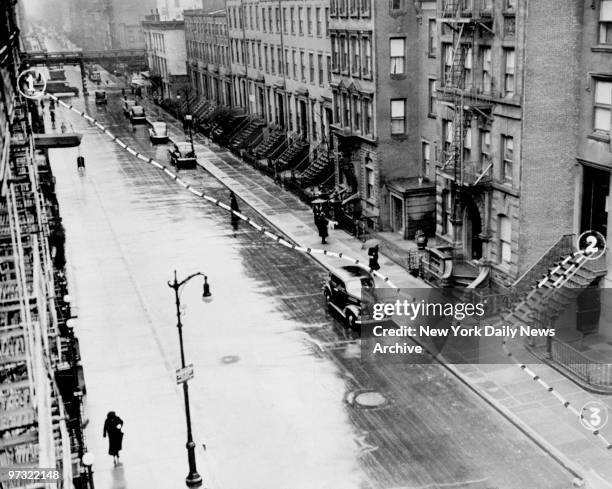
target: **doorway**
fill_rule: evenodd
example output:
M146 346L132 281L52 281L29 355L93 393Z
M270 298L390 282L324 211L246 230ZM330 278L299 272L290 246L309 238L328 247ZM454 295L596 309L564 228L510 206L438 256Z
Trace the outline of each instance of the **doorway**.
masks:
M391 206L390 213L391 211L391 224L393 232L403 233L404 227L404 203L403 199L397 196L392 194L390 202Z
M258 112L260 116L264 119L265 119L266 107L265 99L264 90L262 87L258 87L258 95L259 103Z
M608 205L610 178L610 173L607 171L584 166L583 193L581 211L581 232L592 230L600 232L605 237L607 237Z
M308 127L307 106L305 100L300 100L299 103L300 130L300 132L304 140L308 140Z
M285 119L284 104L283 95L282 93L278 93L276 94L277 102L277 122L280 126L284 128L285 126Z
M463 246L465 258L476 260L482 258L482 240L480 236L482 232L482 223L480 213L475 203L470 199L466 204L464 212L463 225Z

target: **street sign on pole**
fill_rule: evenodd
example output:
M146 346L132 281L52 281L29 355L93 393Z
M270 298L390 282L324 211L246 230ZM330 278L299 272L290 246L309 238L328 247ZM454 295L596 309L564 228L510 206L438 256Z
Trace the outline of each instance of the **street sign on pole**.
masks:
M189 380L194 378L194 367L192 363L186 366L187 367L176 369L176 380L177 384L181 384L186 382Z

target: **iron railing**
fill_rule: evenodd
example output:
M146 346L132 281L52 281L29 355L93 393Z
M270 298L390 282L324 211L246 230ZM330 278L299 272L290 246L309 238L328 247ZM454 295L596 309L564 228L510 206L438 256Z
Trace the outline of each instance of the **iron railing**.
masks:
M570 345L555 338L550 338L549 349L550 359L569 371L581 380L594 387L608 390L612 388L612 363L603 363L591 359Z

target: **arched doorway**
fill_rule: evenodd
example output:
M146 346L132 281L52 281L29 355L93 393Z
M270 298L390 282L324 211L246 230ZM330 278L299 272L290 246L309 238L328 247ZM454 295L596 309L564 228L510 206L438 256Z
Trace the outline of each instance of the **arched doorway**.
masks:
M478 259L482 258L482 240L480 236L482 232L482 220L477 206L470 198L465 204L463 220L463 244L464 254L466 259Z

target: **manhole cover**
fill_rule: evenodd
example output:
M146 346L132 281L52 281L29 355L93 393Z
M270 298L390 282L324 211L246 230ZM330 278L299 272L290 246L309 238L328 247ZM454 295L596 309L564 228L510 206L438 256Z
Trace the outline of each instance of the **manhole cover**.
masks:
M221 358L222 363L227 364L235 363L239 361L239 356L235 355L226 355Z
M380 392L371 390L373 391L354 391L348 394L347 399L346 397L347 402L355 407L364 408L377 408L387 404L387 400Z

